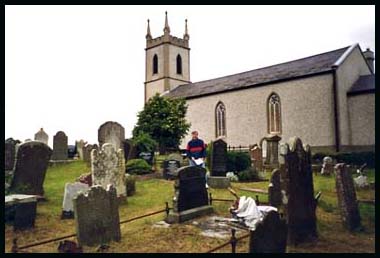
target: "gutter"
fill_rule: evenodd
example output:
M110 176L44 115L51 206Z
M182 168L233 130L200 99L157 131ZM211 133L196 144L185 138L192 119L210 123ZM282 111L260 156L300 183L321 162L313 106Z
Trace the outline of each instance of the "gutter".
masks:
M333 101L334 113L334 117L335 137L335 146L336 152L339 152L340 148L340 138L339 125L338 108L337 89L337 78L336 71L338 67L334 64L332 67L333 85ZM347 52L346 50L345 55ZM341 58L338 60L339 61Z

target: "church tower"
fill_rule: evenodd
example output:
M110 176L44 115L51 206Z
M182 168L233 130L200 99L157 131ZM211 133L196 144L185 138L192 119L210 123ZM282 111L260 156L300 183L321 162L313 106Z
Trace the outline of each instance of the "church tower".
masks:
M185 20L185 32L182 38L175 37L170 34L170 28L168 22L167 12L165 12L165 19L164 34L161 36L156 38L152 38L149 21L148 22L146 38L146 71L144 87L145 91L144 95L145 103L153 96L157 93L163 93L171 90L178 86L178 85L190 83L190 72L189 68L190 60L189 36L187 26L187 20Z

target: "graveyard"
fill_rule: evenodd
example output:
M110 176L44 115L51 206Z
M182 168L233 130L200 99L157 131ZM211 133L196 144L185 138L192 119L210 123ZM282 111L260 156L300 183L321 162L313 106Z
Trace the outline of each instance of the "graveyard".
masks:
M374 157L373 152L349 153L312 154L311 147L298 137L292 137L280 145L281 136L275 135L266 135L259 142L244 148L231 147L222 136L206 144L197 138L197 131L192 141L201 145L187 148L161 151L148 134L125 140L125 128L115 121L107 121L98 128L98 143L90 144L83 140L75 141L75 148L69 148L67 135L61 130L53 136L53 150L47 144L48 136L42 128L35 134L35 139L22 142L11 138L5 141L5 252L92 253L238 253L328 253L375 252L375 180ZM192 148L203 158L192 158Z
M4 156L4 241L6 253L287 253L375 253L376 196L374 6L319 7L311 6L269 7L198 6L153 5L115 6L72 6L13 7L6 7L7 40L6 125ZM164 13L159 34L156 26L160 26L158 12ZM140 28L146 18L146 35ZM177 29L180 19L182 30Z
M105 248L100 250L98 246L83 246L83 252L136 253L203 253L229 240L230 234L226 234L224 238L217 237L203 234L206 230L198 225L206 225L205 220L214 216L229 218L228 208L231 206L231 202L221 202L213 201L212 206L215 213L176 224L161 223L166 219L166 213L161 213L120 225L120 241L110 241ZM287 245L286 252L304 253L333 252L375 252L375 206L360 202L359 208L363 230L351 232L342 226L335 185L335 180L333 176L328 177L317 174L313 174L314 192L322 192L316 208L316 228L319 236L316 241L295 245ZM91 170L83 160L78 160L68 163L57 164L48 167L44 183L44 191L45 201L38 202L36 221L33 228L19 231L14 231L11 225L5 224L5 252L11 252L13 241L16 237L18 246L22 246L75 233L75 219L61 219L63 192L66 182L73 182L82 174ZM166 201L172 207L174 180L166 180L161 176L138 176L136 183L136 192L133 196L129 196L119 205L119 217L120 221L164 209ZM248 189L252 188L267 191L269 181L260 182L231 182L231 187L236 190L239 196L249 196L255 199L257 194L261 202L268 202L268 194L239 190L241 188ZM57 252L58 241L45 244L21 250L18 252ZM228 199L234 199L228 190L224 189L209 188L208 192L212 194L213 198ZM375 199L375 189L360 189L356 191L357 199ZM237 242L236 252L246 253L249 239L245 238ZM368 169L367 174L369 181L374 181L376 172L372 169ZM230 253L232 248L228 245L214 252L221 252ZM243 230L238 230L235 236L239 237L247 233ZM270 179L270 172L266 172L265 178ZM76 241L76 237L66 238L72 241ZM155 171L156 174L163 171Z

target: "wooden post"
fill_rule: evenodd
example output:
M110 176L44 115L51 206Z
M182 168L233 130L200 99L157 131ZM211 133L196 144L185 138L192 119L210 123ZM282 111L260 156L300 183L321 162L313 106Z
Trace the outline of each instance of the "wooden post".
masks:
M235 229L231 229L231 233L232 235L230 240L232 251L232 253L236 253L236 249L237 241L235 234L236 234L236 230Z

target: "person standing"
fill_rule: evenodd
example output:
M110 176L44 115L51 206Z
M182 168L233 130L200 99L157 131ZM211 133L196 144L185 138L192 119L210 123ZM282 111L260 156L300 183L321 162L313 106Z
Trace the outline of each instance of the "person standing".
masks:
M206 147L203 140L198 138L198 131L194 131L190 134L192 135L192 139L188 142L186 150L187 157L189 158L189 162L190 166L201 166L206 169L205 165L206 151ZM207 181L207 174L206 177L206 188L208 188Z

